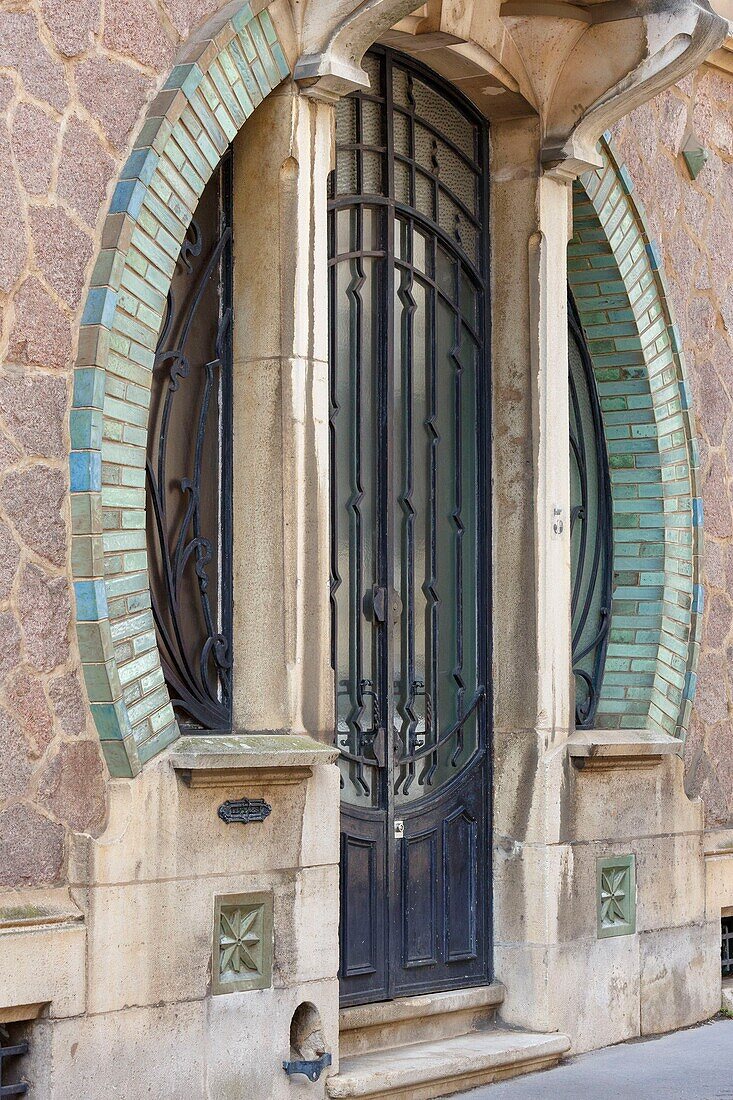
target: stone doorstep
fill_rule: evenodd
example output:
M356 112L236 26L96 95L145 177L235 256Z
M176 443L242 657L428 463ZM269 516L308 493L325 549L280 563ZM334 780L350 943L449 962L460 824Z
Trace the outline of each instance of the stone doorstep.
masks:
M392 1022L410 1020L473 1008L496 1007L502 1003L504 998L504 987L499 981L488 985L409 997L344 1008L339 1013L340 1033L359 1028L384 1025Z
M489 985L409 997L346 1008L340 1010L340 1058L349 1058L373 1051L405 1046L409 1044L446 1039L476 1031L485 1031L493 1025L495 1011L504 1000L504 988L498 981Z
M564 1035L550 1035L495 1029L443 1040L416 1044L364 1054L352 1059L341 1059L339 1073L327 1079L327 1092L331 1100L363 1097L372 1100L430 1100L555 1065L570 1048L570 1039Z

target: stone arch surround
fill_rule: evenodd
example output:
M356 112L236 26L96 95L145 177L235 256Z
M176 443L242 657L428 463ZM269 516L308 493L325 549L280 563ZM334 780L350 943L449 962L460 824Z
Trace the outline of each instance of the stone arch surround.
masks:
M613 506L614 593L608 649L596 723L601 728L650 728L685 739L695 690L704 593L699 582L703 505L697 489L697 450L692 421L690 393L678 330L673 320L659 248L648 235L643 207L633 194L633 180L615 154L609 133L599 145L603 167L583 175L574 186L574 235L568 249L568 277L594 364L608 449Z
M204 186L226 148L259 102L291 72L269 11L228 4L228 17L185 52L154 101L114 191L82 319L71 418L72 559L78 636L88 696L111 775L133 777L142 764L175 740L179 733L162 673L151 613L145 546L145 444L152 363L168 289L180 247ZM618 420L614 400L624 398L631 446L611 439L614 501L622 501L629 470L658 485L665 523L662 533L652 506L636 513L650 567L618 585L598 725L660 728L673 734L686 731L694 688L701 589L696 579L701 508L694 494L694 443L691 436L688 395L675 327L670 321L656 246L648 238L627 171L617 167L609 142L602 143L604 167L583 177L576 189L576 238L570 248L570 277L597 370L606 423ZM652 438L633 430L632 423L647 398L654 413ZM624 397L610 373L619 366L627 382L637 366L640 373ZM615 529L617 551L632 544L626 519ZM599 318L599 299L625 298ZM619 333L611 333L612 313L625 313ZM602 293L603 283L617 284L608 294ZM643 615L643 627L627 621Z
M72 528L72 554L78 638L88 697L111 776L132 778L144 763L180 735L160 665L151 610L145 539L145 469L147 428L152 366L168 290L182 243L203 189L229 144L257 105L290 74L290 67L269 12L244 4L208 28L208 36L190 45L153 102L115 187L82 317L72 403L70 473Z

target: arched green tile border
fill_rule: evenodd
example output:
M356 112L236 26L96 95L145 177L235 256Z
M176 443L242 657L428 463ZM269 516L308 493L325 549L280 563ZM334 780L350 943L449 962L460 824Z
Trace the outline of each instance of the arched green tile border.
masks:
M145 462L149 399L154 352L177 256L201 194L225 150L254 108L291 72L269 14L246 3L208 28L205 38L190 44L153 103L114 191L82 317L71 416L71 459L72 560L79 644L89 701L111 775L134 776L145 762L179 736L160 662L151 610L145 539Z
M603 168L584 174L574 187L574 236L568 254L569 280L588 342L599 390L611 472L614 531L614 597L607 657L596 723L601 728L651 728L684 738L694 696L703 596L699 578L703 510L697 487L697 451L690 409L690 395L678 330L673 320L658 245L648 235L643 207L633 194L633 183L627 169L619 163L608 133L600 144Z

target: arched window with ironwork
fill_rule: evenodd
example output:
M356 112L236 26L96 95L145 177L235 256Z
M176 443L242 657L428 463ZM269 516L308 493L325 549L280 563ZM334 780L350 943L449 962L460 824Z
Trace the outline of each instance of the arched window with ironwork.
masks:
M232 468L232 226L231 222L232 154L224 157L205 189L177 259L165 319L154 358L146 466L147 514L147 544L153 617L164 675L179 724L190 730L214 731L231 729L232 617L231 553L232 535L231 492ZM154 709L154 696L147 695L144 703Z
M569 330L570 460L572 587L572 658L575 681L575 719L577 728L591 728L594 723L603 676L611 616L613 553L612 503L608 458L601 411L592 361L573 300L569 293L568 310Z

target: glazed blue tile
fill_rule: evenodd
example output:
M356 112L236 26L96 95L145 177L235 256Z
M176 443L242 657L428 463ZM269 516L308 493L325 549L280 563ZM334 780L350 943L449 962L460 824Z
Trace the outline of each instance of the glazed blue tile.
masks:
M691 610L693 614L702 614L704 607L704 586L701 584L695 584L693 587L693 594Z
M78 408L85 407L102 408L105 394L105 372L102 368L88 367L76 368L74 373L73 398L73 405Z
M101 468L102 464L101 453L97 451L71 451L69 460L70 472L70 492L80 492L101 491Z
M108 287L91 287L88 293L81 323L85 325L99 325L110 330L113 323L117 300L117 293Z
M134 219L138 216L148 187L140 180L121 180L115 188L110 206L110 213L126 213Z
M645 249L650 263L653 270L658 271L663 267L663 261L658 242L654 240L647 243Z
M153 149L134 149L124 166L120 176L120 180L139 180L148 186L152 178L159 161L159 156Z
M103 579L74 581L74 586L76 606L76 617L78 622L96 622L108 618L108 608L105 587Z

